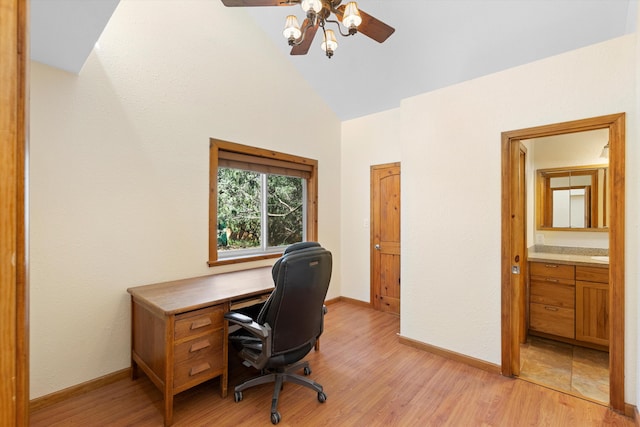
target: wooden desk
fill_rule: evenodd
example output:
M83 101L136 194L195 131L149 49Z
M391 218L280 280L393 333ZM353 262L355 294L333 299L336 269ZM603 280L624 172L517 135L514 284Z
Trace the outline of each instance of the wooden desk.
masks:
M220 376L221 397L226 397L228 376L227 325L223 317L230 307L255 299L263 299L274 289L270 266L254 269L206 276L129 288L132 300L132 379L136 379L140 368L164 394L164 422L166 427L173 423L173 401L174 395L210 379Z

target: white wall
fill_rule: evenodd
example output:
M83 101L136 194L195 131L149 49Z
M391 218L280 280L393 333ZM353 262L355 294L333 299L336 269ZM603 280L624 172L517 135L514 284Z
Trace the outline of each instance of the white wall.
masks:
M319 240L334 253L335 266L328 298L340 296L340 122L276 48L271 45L242 8L227 9L218 1L122 1L79 76L31 63L31 218L31 307L31 398L39 397L130 366L130 304L127 287L223 271L207 268L208 216L209 137L213 137L317 159L319 163Z
M342 210L342 229L341 252L348 255L341 272L342 282L342 296L369 302L370 296L369 278L370 258L370 166L401 161L400 145L401 141L399 108L348 121L342 123L342 168L341 175L342 205L347 207Z
M401 335L499 365L501 345L500 339L501 169L501 132L621 112L627 112L626 251L626 401L636 403L638 270L638 195L640 190L636 172L640 167L640 158L637 147L636 90L636 37L630 35L404 100L398 112L394 110L391 126L400 136L402 171L402 252ZM370 154L380 152L379 146L388 142L378 136L350 131L370 126L371 118L365 117L343 125L343 164L359 163L362 175L366 173L364 165L396 160L398 156L377 157ZM343 290L368 302L369 266L343 244L343 265L351 267L349 284L343 283ZM368 206L358 194L359 187L343 185L343 225L347 223L351 212L368 213ZM349 177L364 184L368 176ZM399 131L396 125L397 114L400 118Z

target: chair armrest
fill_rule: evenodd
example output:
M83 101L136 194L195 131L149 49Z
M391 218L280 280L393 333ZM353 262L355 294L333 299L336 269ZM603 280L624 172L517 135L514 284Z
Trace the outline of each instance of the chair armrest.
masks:
M237 325L246 330L255 336L264 339L270 335L271 329L267 326L263 326L256 322L250 317L245 315L241 313L233 312L229 312L224 315L225 319L232 323Z
M254 321L253 320L252 318L244 314L236 312L229 312L224 315L225 319L226 319L235 323L245 324L249 324Z

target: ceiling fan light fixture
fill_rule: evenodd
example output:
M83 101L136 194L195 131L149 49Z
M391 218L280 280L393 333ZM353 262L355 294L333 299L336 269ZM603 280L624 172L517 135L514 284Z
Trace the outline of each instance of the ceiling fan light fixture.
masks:
M357 31L356 29L362 22L362 18L360 14L357 6L357 2L353 1L346 4L345 10L342 21L345 26L351 31Z
M286 19L286 23L283 32L283 36L290 41L296 40L300 38L301 34L300 26L297 17L294 15L289 15Z
M315 13L319 13L322 9L323 6L321 0L302 0L301 2L301 6L305 13L308 13L312 9Z
M336 37L334 31L329 29L324 32L323 41L321 45L322 50L326 52L327 57L331 58L333 52L337 49L338 45Z

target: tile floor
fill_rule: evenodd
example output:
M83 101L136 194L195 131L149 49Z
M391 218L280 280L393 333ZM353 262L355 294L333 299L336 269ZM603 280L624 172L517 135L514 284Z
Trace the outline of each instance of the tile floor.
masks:
M537 337L530 336L527 343L521 345L521 369L520 378L527 380L576 395L581 396L604 403L609 403L609 389L608 352L600 351L572 345Z

